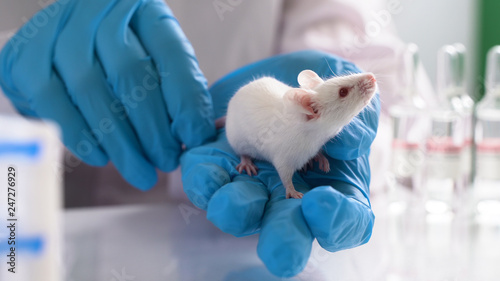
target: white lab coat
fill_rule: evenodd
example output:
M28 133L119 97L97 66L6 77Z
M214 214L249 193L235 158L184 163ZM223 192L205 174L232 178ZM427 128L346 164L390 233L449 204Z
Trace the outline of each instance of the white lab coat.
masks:
M201 67L210 84L225 74L244 65L270 56L274 54L314 48L340 55L354 62L363 69L374 73L377 77L381 94L382 110L378 136L372 148L371 161L378 163L372 166L372 193L380 191L385 184L385 177L390 160L387 156L390 150L391 132L387 108L398 99L397 95L405 86L404 81L401 77L403 69L402 55L405 45L397 36L390 16L398 12L397 1L386 0L368 1L330 0L267 0L239 1L235 0L197 1L171 0L167 2L178 19L182 28L193 45ZM65 159L66 199L67 206L115 204L130 202L155 202L183 198L179 171L168 175L160 172L158 183L153 190L143 193L129 186L119 175L111 164L103 168L95 168L74 162L69 152ZM0 10L12 8L8 5L31 5L24 16L29 17L34 11L33 5L38 5L36 1L20 0L0 5ZM421 92L431 100L432 89L422 69L419 84ZM3 95L0 99L0 111L13 112ZM6 32L5 28L0 27L0 32Z

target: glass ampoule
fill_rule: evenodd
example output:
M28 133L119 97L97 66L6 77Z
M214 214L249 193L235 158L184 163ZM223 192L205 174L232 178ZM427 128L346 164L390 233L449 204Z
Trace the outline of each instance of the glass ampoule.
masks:
M442 98L448 107L460 115L462 128L459 128L464 138L462 146L462 169L464 185L467 189L472 184L473 148L474 118L474 101L468 93L466 89L465 74L466 49L463 44L458 43L451 45L446 45L442 47L438 55L438 93Z
M457 131L462 126L460 123L460 116L454 112L449 110L437 110L432 113L431 126L431 133L426 143L426 159L424 180L425 192L425 208L427 212L434 214L440 214L454 211L458 199L464 188L464 183L462 175L462 156L463 138L457 138Z
M494 46L488 53L487 59L486 80L486 93L484 97L478 104L476 110L476 128L475 132L476 152L476 162L475 166L476 174L474 182L474 192L475 210L478 215L500 215L500 46Z
M413 199L416 190L421 184L421 169L424 162L424 158L425 154L424 149L425 135L421 132L428 130L427 120L422 119L422 114L425 110L426 106L424 101L418 93L416 85L417 72L420 64L418 52L418 47L414 44L409 44L405 51L403 59L405 76L403 77L406 85L404 91L400 92L399 102L390 107L389 111L391 118L393 131L391 169L390 169L392 180L389 184L389 194L391 201L403 203Z
M433 214L452 212L462 198L470 176L471 155L470 147L471 143L472 114L468 105L463 105L466 96L464 78L464 49L457 45L446 45L439 50L437 59L438 65L437 93L439 103L436 109L431 112L431 133L426 142L425 203L426 211Z

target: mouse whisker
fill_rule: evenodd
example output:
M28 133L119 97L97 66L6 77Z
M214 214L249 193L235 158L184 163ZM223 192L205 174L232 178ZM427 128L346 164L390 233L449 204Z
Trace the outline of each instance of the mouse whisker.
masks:
M324 57L326 64L327 62L328 67L332 73L333 77L334 77L338 76L336 74L332 69L326 57Z

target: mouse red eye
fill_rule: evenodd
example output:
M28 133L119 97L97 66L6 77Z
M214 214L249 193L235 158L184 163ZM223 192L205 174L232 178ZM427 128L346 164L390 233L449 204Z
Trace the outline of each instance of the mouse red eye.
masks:
M341 88L339 91L339 96L343 98L344 97L346 97L349 93L349 89L344 87L345 88Z

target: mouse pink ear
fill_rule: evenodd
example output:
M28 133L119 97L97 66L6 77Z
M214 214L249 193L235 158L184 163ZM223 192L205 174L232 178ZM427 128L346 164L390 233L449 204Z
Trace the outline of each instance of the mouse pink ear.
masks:
M312 89L324 82L314 71L310 70L307 69L300 72L298 76L298 82L300 86L308 89Z
M314 119L319 117L318 109L314 101L314 94L312 94L303 89L295 88L288 90L285 94L285 100L289 101L295 104L300 106L301 112L305 114L308 120Z

